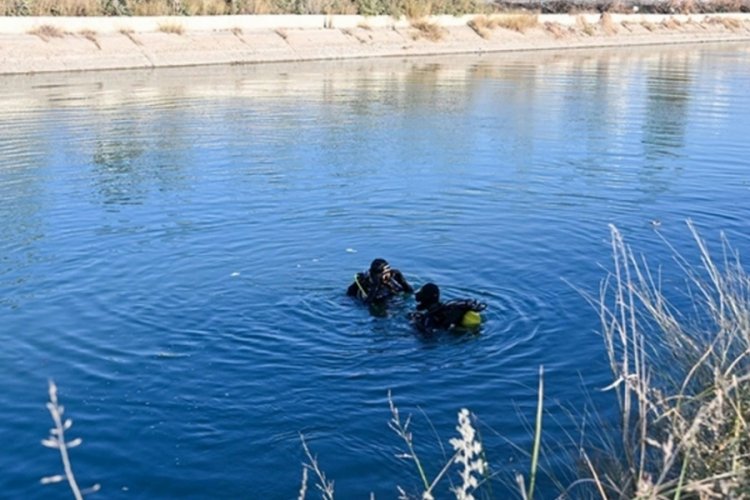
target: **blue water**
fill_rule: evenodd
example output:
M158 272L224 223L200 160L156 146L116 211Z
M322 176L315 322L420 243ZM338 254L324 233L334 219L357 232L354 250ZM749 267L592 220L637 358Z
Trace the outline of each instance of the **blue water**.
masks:
M564 416L596 403L603 420L615 422L612 395L597 390L611 382L596 313L580 292L596 293L610 263L608 223L616 224L634 247L668 270L672 261L662 237L689 256L694 248L684 221L690 218L713 245L723 230L740 253L750 242L750 150L750 50L747 45L701 46L615 51L554 53L0 77L0 442L0 492L7 498L70 498L65 484L40 486L40 477L62 472L58 455L40 444L52 423L45 408L47 381L53 378L82 445L70 452L81 485L102 484L98 498L297 498L304 459L300 438L302 433L341 498L397 498L397 484L413 494L420 483L414 466L395 457L405 446L389 428L388 390L404 416L412 414L411 430L430 477L438 473L462 406L475 412L493 474L492 495L504 499L512 489L513 473L527 471L531 437L526 425L534 418L539 365L544 365L548 443L565 443L578 427ZM373 316L343 295L352 277L375 257L385 257L415 285L431 280L441 285L445 298L473 297L489 304L478 335L421 337L405 321L413 300L396 301L385 317ZM552 453L546 457L552 472L566 457ZM558 491L542 477L543 497ZM445 480L437 496L450 498Z

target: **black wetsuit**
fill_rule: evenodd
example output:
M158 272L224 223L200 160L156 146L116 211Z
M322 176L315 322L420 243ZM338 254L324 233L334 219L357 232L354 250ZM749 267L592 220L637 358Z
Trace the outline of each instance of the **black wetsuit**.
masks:
M357 273L355 280L347 289L347 295L361 300L366 304L382 303L391 297L403 293L409 293L413 292L413 288L405 279L400 271L392 268L390 278L385 282L378 278L373 279L368 271Z
M457 299L443 303L439 302L432 305L425 309L412 313L411 318L416 328L425 333L430 333L435 330L440 329L448 330L461 326L462 320L465 314L469 311L479 312L485 309L486 305L475 300L469 299Z

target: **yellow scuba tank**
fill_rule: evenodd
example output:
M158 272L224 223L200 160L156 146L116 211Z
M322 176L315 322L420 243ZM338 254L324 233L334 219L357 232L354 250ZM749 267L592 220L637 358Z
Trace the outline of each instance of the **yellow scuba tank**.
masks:
M477 312L472 310L468 310L463 316L461 322L461 326L465 328L474 328L480 325L482 320L481 315Z

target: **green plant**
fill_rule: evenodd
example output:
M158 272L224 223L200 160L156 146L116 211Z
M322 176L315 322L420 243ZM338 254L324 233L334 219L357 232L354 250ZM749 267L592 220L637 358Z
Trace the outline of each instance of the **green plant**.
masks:
M364 16L374 16L388 14L389 12L388 6L385 0L354 0L354 3L357 9L357 13Z
M128 16L132 14L132 12L128 4L127 0L101 0L102 7L102 11L103 15L110 16Z

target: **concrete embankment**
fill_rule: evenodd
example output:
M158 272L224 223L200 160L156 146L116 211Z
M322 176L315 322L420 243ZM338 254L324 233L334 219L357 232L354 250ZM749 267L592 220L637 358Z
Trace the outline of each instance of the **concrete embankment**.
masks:
M0 74L182 66L212 64L232 64L392 56L409 56L596 47L613 47L706 42L750 42L750 14L692 15L530 15L432 17L418 22L387 17L337 16L241 16L68 18L62 17L0 18Z

